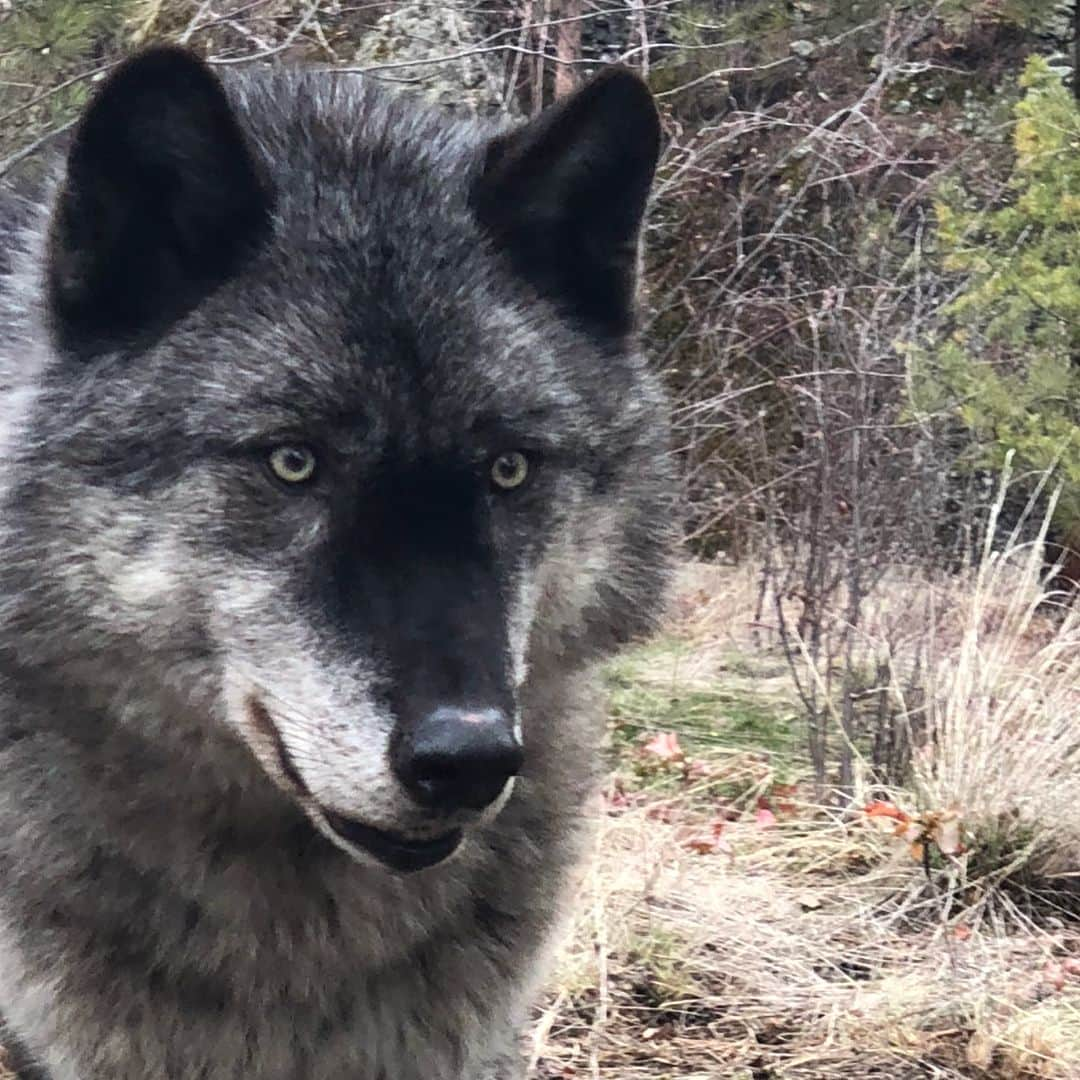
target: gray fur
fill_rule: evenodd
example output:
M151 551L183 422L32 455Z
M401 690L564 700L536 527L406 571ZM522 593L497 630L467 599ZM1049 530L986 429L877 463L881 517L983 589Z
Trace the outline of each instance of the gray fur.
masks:
M595 783L603 724L588 692L591 663L646 627L659 610L671 520L662 395L630 342L598 341L516 278L476 223L467 195L493 129L423 111L352 78L265 72L229 80L229 99L276 188L271 237L256 258L150 343L81 361L56 350L45 283L46 238L63 164L40 202L0 216L21 226L4 240L12 266L0 284L0 1014L52 1079L507 1080L519 1074L514 1043L545 970L545 954L582 847L585 803ZM494 415L528 428L545 449L545 542L516 558L507 630L527 763L504 805L458 821L468 838L454 859L411 876L398 876L324 835L320 806L419 836L446 825L410 802L385 765L393 721L382 703L379 653L297 601L293 583L331 525L317 502L276 499L220 446L240 446L269 432L314 426L359 473L381 460L437 462L476 421ZM298 793L244 707L250 693L262 695L309 792ZM404 330L425 364L423 379L407 379L396 358ZM507 531L495 543L520 545Z

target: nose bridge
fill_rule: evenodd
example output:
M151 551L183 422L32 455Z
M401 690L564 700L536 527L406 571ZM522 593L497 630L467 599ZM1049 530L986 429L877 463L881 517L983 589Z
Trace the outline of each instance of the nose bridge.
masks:
M512 713L509 691L508 626L504 591L488 539L470 522L444 517L409 530L409 542L395 550L384 564L387 572L384 587L389 586L387 617L391 623L383 632L395 715L400 723L409 724L418 716L445 704L467 709L495 707Z
M501 588L492 566L477 558L445 565L429 563L418 570L413 562L405 575L399 575L400 599L396 606L401 620L389 654L395 711L399 723L411 724L415 718L446 704L467 710L500 709L509 714L513 712L509 676L507 619Z
M485 502L478 494L473 473L412 465L397 473L385 472L379 484L368 489L344 517L348 522L339 548L341 560L336 576L343 623L356 629L375 652L381 668L383 691L398 726L411 727L418 718L443 705L464 709L497 708L512 716L507 607Z

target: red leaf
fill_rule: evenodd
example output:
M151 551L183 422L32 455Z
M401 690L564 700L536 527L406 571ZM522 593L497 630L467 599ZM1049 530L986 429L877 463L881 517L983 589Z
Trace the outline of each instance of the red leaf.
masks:
M684 763L684 775L687 780L695 780L708 778L711 772L710 768L702 759L690 759Z
M758 827L764 829L773 827L777 824L777 820L772 810L767 807L761 807L756 811L755 820Z
M721 819L712 823L711 832L693 837L686 841L686 846L691 850L702 855L721 853L733 857L733 850L728 842L722 836L725 824Z
M653 755L661 760L670 761L681 761L685 757L684 752L679 743L678 736L672 732L660 732L643 745L643 752Z

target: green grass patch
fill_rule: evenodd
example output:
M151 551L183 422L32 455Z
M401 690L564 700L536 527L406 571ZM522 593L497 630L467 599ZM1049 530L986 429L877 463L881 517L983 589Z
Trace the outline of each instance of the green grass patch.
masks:
M726 685L722 673L713 680L688 682L681 677L682 660L689 655L690 647L683 642L662 639L627 653L608 666L605 674L615 749L622 754L639 746L643 735L659 732L675 732L687 754L706 757L719 751L754 751L768 754L779 768L792 767L802 743L792 703L769 695L758 696L744 686ZM745 665L739 667L739 681L745 683Z

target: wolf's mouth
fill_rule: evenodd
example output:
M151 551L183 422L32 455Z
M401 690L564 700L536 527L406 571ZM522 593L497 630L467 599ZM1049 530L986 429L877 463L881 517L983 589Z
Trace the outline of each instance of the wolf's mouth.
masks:
M463 835L459 828L429 840L412 840L404 836L376 829L326 809L321 812L330 828L348 843L367 852L392 869L401 872L415 872L435 865L450 857L460 845Z
M461 829L452 830L431 839L415 840L404 835L380 830L320 806L314 802L312 795L291 758L269 713L256 697L251 696L247 702L252 724L272 750L282 779L309 812L320 818L339 838L371 855L391 869L405 874L432 867L450 857L459 847L464 836Z

